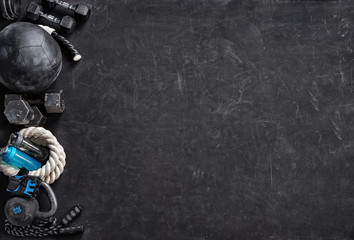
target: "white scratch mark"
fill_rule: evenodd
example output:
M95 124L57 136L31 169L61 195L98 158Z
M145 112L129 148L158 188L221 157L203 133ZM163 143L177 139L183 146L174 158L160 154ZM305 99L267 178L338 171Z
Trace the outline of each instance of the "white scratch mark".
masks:
M183 89L182 82L183 84L183 79L180 73L178 71L177 76L178 83L178 87L181 93L182 91L183 93Z

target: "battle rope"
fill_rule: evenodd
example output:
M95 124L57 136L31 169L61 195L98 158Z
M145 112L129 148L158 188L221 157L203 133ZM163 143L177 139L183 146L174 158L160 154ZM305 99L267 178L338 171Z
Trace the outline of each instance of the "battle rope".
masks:
M49 34L57 41L59 45L63 46L69 53L74 61L79 61L82 57L76 48L64 37L58 34L53 28L47 26L41 25L37 25L40 26L42 28Z
M70 224L82 211L82 207L78 204L74 208L70 210L67 214L62 220L60 224L57 224L57 219L53 217L43 220L38 220L36 224L33 224L25 226L16 226L12 224L6 219L5 222L5 230L8 234L19 237L42 237L60 235L74 234L83 232L83 226L65 227Z
M29 127L21 130L20 133L25 137L37 144L45 146L50 149L50 155L48 161L40 169L30 172L29 175L35 176L39 176L45 183L52 184L56 180L57 180L63 171L66 163L66 156L63 147L59 143L54 135L49 131L41 127ZM7 176L12 176L16 175L19 171L19 169L15 168L8 164L0 160L0 171L4 173Z

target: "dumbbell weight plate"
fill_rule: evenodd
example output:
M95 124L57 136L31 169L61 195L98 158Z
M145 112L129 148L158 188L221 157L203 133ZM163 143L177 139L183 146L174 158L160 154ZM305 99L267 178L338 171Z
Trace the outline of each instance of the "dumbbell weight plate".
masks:
M88 6L84 4L78 4L78 5L75 11L75 18L80 21L85 21L90 17L91 13L91 8Z
M14 124L19 125L29 124L30 122L34 117L34 112L31 106L25 101L21 100L16 100L18 101L10 101L5 109L4 113L10 123Z
M60 29L64 34L68 35L72 33L76 25L76 21L72 17L65 15L60 22Z
M42 114L38 108L39 107L32 107L33 113L34 111L33 118L29 123L24 126L26 127L39 127L44 126L44 124L47 118Z
M44 101L44 105L48 113L60 113L64 112L65 108L65 103L63 97L63 91L61 90L58 92L46 93L45 96Z
M6 94L5 97L4 104L5 108L6 108L9 102L12 101L23 100L23 96L19 94Z

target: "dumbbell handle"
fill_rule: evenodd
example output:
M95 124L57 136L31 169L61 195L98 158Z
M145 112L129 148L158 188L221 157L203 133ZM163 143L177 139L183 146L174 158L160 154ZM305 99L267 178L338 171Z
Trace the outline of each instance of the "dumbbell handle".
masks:
M27 99L23 97L20 99L18 99L26 102L30 105L44 105L44 101L40 99ZM8 102L5 102L5 107L7 106Z
M44 18L50 21L51 22L55 23L60 24L61 20L58 18L54 16L43 12L39 12L40 17Z
M62 7L67 9L75 11L77 7L77 5L70 4L64 1L56 0L55 2Z
M44 104L43 100L37 99L24 99L24 101L26 101L31 105L43 105Z

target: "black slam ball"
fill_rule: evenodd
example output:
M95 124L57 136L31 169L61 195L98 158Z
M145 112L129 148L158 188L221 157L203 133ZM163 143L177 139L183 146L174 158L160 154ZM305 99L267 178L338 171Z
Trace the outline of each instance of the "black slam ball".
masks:
M56 41L44 30L40 27L34 24L22 22L18 22L9 25L0 32L0 82L5 86L11 90L18 93L28 93L30 94L44 92L49 86L53 84L60 72L62 67L62 57L60 48Z

